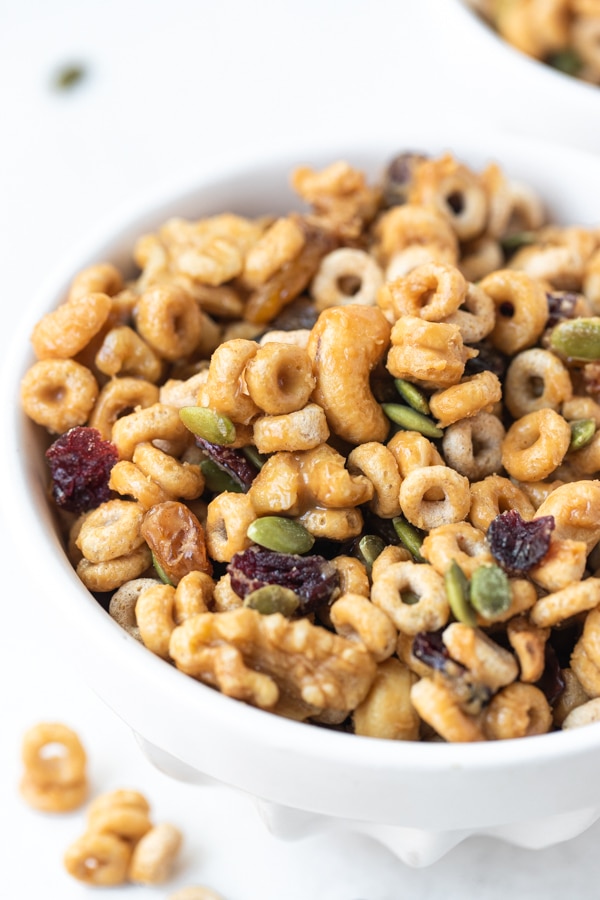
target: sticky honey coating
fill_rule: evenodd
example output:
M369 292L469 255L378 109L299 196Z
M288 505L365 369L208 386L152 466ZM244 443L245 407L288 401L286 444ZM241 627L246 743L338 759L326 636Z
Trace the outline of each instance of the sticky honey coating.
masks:
M63 302L39 321L31 337L36 360L22 379L21 402L25 413L54 440L74 429L95 428L117 451L107 485L111 498L62 515L67 553L83 584L100 599L114 621L150 652L216 691L272 713L369 737L417 741L486 741L535 735L596 721L600 684L600 401L600 228L550 224L535 190L513 181L497 160L479 171L448 152L439 157L410 152L392 159L374 182L344 159L319 170L299 166L290 179L306 209L278 217L263 209L255 219L226 212L192 222L172 217L153 233L140 236L132 254L139 273L128 280L111 262L100 261L75 275ZM98 854L98 878L161 879L143 855L143 846L178 846L178 835L167 828L146 839L147 811L119 813L144 843L131 863L131 835L114 833L74 848L68 864L85 880L79 854ZM49 809L53 785L25 777L22 794ZM52 469L48 495L61 507L62 473ZM82 802L83 780L71 778L66 803ZM557 0L552 40L560 36ZM583 2L576 15L591 15Z

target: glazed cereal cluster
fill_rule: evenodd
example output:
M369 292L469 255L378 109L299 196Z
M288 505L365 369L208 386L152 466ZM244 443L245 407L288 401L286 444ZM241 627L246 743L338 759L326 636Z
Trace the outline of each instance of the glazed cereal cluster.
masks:
M595 85L600 85L600 0L467 0L468 4L505 40L520 51L565 73Z
M392 159L376 185L344 160L320 170L298 167L291 178L306 211L251 219L227 212L194 222L173 218L135 244L136 276L129 278L106 261L77 274L63 303L37 323L31 339L37 360L22 379L22 403L26 414L48 432L49 492L65 533L66 550L81 580L120 626L169 664L226 695L280 715L361 735L409 741L474 741L516 738L583 724L600 718L600 297L600 229L549 224L539 197L493 162L477 171L451 154L404 153Z

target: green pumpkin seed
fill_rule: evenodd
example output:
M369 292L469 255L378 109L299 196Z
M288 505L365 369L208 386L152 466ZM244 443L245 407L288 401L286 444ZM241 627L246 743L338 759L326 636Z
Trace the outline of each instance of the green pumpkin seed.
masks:
M571 441L569 446L569 450L573 451L581 449L590 443L596 431L596 424L594 419L589 418L572 421L570 424L571 430Z
M412 383L400 378L395 378L394 382L396 389L405 402L416 411L424 415L430 415L430 409L428 401L424 394L416 387Z
M257 519L251 523L247 530L247 535L249 539L263 547L278 552L290 554L302 554L308 552L313 546L315 539L311 533L300 523L288 518L276 516L265 516Z
M213 493L231 492L240 493L244 492L242 486L231 476L220 467L212 459L205 459L200 462L200 467L205 479L206 488Z
M439 438L443 437L443 431L435 425L431 419L414 409L410 407L399 404L384 403L381 407L390 420L404 429L418 432L429 438Z
M470 626L475 626L477 622L476 614L473 608L469 603L468 599L469 589L469 582L463 571L454 559L444 576L445 588L450 608L456 620Z
M255 610L264 615L279 613L288 618L294 614L300 604L300 599L294 591L278 584L271 584L262 586L244 597L244 606Z
M510 234L502 238L501 239L500 243L505 252L512 253L524 246L534 244L538 238L535 232L531 231L522 231Z
M505 612L509 609L512 600L510 584L507 575L499 566L493 565L479 566L474 572L471 578L470 589L470 601L475 610L484 618L490 619Z
M213 444L222 445L228 445L234 443L236 436L235 424L226 416L222 415L207 407L189 406L179 409L179 416L186 427L194 434Z
M267 457L259 453L253 445L249 445L242 448L242 452L246 459L251 463L260 471L267 460Z
M157 558L153 552L151 553L153 566L158 575L160 580L165 584L173 586L172 580L168 576L159 562Z
M580 72L583 66L582 60L578 53L573 48L566 48L555 53L548 57L547 61L549 65L568 75L574 76Z
M371 574L373 563L382 552L386 545L382 538L377 535L368 534L363 536L358 543L357 554L359 558L365 566L369 575Z
M586 362L600 360L600 317L580 317L578 318L565 320L556 325L551 334L550 341L551 348L564 357L571 360Z
M425 562L424 558L421 556L420 551L423 539L419 531L415 528L402 517L399 516L392 519L392 523L398 537L403 545L411 554L417 562Z

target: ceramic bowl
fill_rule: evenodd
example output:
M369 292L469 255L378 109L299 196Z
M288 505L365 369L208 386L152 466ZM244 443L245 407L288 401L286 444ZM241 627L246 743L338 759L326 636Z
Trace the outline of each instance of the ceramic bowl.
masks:
M490 124L499 129L594 151L600 150L600 129L596 126L600 116L600 88L559 71L522 53L503 39L477 15L467 0L423 0L428 6L427 14L431 29L436 29L438 50L435 63L444 73L443 83L448 82L457 101L483 127Z
M174 188L143 199L70 252L25 311L21 332L14 337L2 380L5 430L2 446L6 532L16 538L10 553L28 570L31 583L30 607L46 618L58 651L72 662L74 677L81 677L135 733L144 752L163 772L195 783L221 782L253 795L268 827L280 837L295 838L322 830L358 833L379 840L410 865L428 865L469 835L493 835L525 847L542 847L577 835L600 816L600 783L597 772L600 749L600 724L536 737L478 744L408 743L360 737L286 720L230 699L186 676L141 646L114 622L80 582L65 555L46 497L46 469L42 454L44 435L19 411L19 379L34 360L28 339L34 322L62 301L74 273L93 262L112 260L121 265L129 258L134 239L174 215L194 217L226 210L247 214L288 211L298 205L288 186L289 172L300 162L320 167L342 157L375 177L395 153L410 148L437 154L447 149L476 169L497 160L509 175L533 186L545 199L555 221L597 225L600 158L567 149L463 127L454 134L435 134L405 125L395 134L360 145L318 147L217 175L196 174Z

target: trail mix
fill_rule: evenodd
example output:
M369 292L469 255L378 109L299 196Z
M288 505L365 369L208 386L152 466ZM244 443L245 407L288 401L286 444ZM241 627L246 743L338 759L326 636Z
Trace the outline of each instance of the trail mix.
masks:
M37 360L22 379L21 401L26 414L48 432L49 493L63 530L68 555L80 578L118 624L169 664L225 694L282 716L361 735L411 741L480 741L530 736L600 719L600 228L549 224L537 193L510 178L495 161L478 171L453 156L406 152L392 159L376 184L343 160L318 170L300 166L290 177L306 211L251 219L227 212L193 222L174 217L135 244L136 276L128 279L108 261L77 273L62 304L38 321L31 338Z
M566 74L595 85L600 85L600 0L511 0L467 0L470 6L506 41L520 51Z

